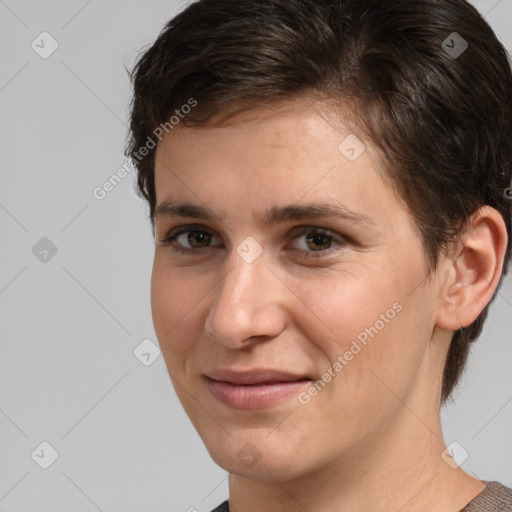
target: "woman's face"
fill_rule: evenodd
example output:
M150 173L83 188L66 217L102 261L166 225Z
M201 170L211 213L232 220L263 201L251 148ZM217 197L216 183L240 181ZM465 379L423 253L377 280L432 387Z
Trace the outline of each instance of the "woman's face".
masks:
M320 104L289 103L272 112L256 110L237 116L225 127L176 128L158 144L155 173L157 198L156 243L151 294L155 330L178 397L214 460L230 472L267 480L294 478L342 459L367 463L383 438L399 425L414 421L436 409L444 353L430 343L436 324L438 278L428 281L424 255L413 220L375 169L377 160L367 140L365 149L345 127L325 121L328 114ZM170 243L161 243L171 233Z

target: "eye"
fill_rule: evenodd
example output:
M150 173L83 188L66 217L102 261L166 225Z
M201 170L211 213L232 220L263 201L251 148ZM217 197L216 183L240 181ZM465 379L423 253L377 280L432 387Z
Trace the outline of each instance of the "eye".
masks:
M344 248L347 244L347 240L343 237L329 230L312 226L300 226L292 232L293 246L291 250L299 252L301 258L316 258L325 257ZM169 246L173 251L185 254L200 254L202 249L213 247L222 247L221 243L211 243L216 241L216 235L204 226L195 224L193 225L181 226L170 230L160 241L163 246Z
M311 226L302 226L293 233L294 237L295 249L304 253L302 256L306 258L324 257L333 253L347 245L347 241L343 237L323 228ZM334 245L339 247L332 247Z
M191 253L196 252L200 249L210 247L211 246L212 239L215 239L215 235L203 226L199 225L191 225L187 226L182 226L172 230L166 234L164 238L159 240L163 246L168 246L175 251L185 253Z

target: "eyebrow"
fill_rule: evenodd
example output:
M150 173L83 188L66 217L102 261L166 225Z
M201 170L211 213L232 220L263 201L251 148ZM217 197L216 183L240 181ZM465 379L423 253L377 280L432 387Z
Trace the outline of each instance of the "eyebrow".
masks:
M315 204L288 205L286 206L275 206L263 212L263 216L259 219L259 223L268 226L276 225L283 222L330 217L345 220L368 227L375 227L376 225L373 219L361 212L355 212L342 205L336 205L324 203ZM223 223L223 218L213 213L209 207L185 202L176 202L167 200L162 202L156 206L153 217L154 219L159 218L188 217Z

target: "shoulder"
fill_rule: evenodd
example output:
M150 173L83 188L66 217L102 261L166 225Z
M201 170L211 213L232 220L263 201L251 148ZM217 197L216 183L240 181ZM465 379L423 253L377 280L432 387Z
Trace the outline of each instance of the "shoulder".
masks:
M229 512L229 502L226 500L213 510L210 512Z
M461 512L512 512L512 489L505 486L495 481L490 481L482 492L473 499Z

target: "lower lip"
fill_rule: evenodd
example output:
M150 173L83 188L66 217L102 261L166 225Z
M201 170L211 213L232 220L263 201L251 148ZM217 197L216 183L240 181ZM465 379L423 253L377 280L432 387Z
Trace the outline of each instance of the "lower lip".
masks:
M237 385L225 382L208 379L209 388L214 397L224 404L233 408L242 409L255 409L267 407L295 393L298 393L304 386L311 381L305 380L289 382L279 382L270 384L248 385Z

